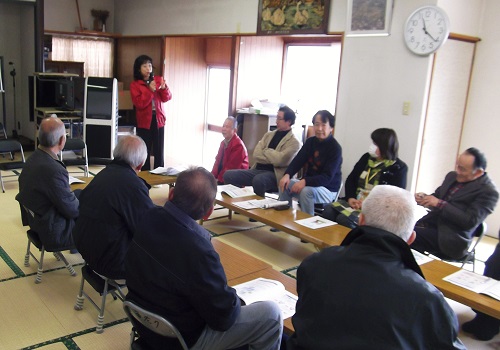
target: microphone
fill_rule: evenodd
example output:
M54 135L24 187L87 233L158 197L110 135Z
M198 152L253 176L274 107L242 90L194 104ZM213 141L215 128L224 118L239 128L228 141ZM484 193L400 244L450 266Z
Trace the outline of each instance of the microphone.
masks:
M148 86L154 79L154 73L152 72L151 71L148 79L147 82Z
M154 73L152 72L150 72L149 79L148 77L147 83L149 86L151 82L154 81ZM156 91L156 90L157 89L153 90Z

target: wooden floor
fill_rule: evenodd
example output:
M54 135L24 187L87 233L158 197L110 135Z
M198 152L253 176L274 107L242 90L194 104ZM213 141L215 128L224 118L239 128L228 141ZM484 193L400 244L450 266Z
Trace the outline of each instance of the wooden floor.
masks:
M17 178L6 178L6 193L0 193L0 205L2 209L0 243L0 325L0 349L31 349L38 348L46 350L73 349L129 349L129 341L130 325L126 319L120 301L108 300L104 317L105 329L103 334L94 333L97 311L85 300L83 311L75 311L73 307L79 287L80 275L72 277L51 254L46 254L46 268L50 270L44 273L41 284L34 284L36 270L35 263L28 267L23 265L27 241L25 228L21 226L19 208L14 198L18 191ZM215 240L219 240L235 247L272 265L274 269L293 276L296 268L304 258L317 250L311 243L301 243L299 239L281 232L270 232L269 227L257 222L249 222L248 218L234 214L232 220L222 218L205 222L204 226L213 234ZM469 349L500 349L500 335L489 342L479 342L461 333L460 337ZM494 238L487 237L479 246L478 259L484 261L492 252L497 242ZM472 318L474 314L469 308L449 300L461 323ZM166 200L169 186L151 188L151 196L156 204L162 205ZM64 255L75 265L78 274L83 261L79 254L72 255L68 253ZM214 211L213 217L222 216L228 212L224 209ZM97 173L101 168L91 166L91 172ZM485 264L479 263L476 269L481 272Z

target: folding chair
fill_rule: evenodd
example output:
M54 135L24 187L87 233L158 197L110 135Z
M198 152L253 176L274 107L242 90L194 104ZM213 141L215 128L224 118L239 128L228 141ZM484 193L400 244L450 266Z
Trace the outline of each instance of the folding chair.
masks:
M152 312L146 310L130 300L126 300L123 304L124 309L129 319L133 326L131 334L131 349L144 349L144 346L139 346L136 340L141 335L136 332L136 327L139 323L153 332L164 337L177 338L177 339L184 350L189 350L181 334L174 325L163 317Z
M37 274L35 281L36 284L41 283L42 273L43 275L43 269L44 255L45 251L53 252L54 256L58 261L62 260L72 277L77 275L72 265L68 262L64 256L61 251L46 250L37 233L31 229L27 231L28 242L27 249L25 257L24 266L28 267L30 264L29 262L30 256L36 261L38 265ZM36 257L31 251L31 243L40 251L40 257L38 260Z
M75 310L79 311L83 309L83 304L86 297L99 312L97 319L96 333L103 333L104 313L106 302L106 298L108 294L112 295L114 300L119 299L124 302L125 295L121 289L127 286L121 285L114 280L98 274L86 263L82 268L82 277L78 296L74 308ZM101 297L100 306L84 291L84 286L86 280L92 287L95 291L99 293Z
M82 139L74 138L68 138L66 142L64 149L60 153L60 158L63 163L67 166L83 166L84 168L83 172L85 177L88 177L88 166L87 147L85 143ZM63 158L64 151L71 151L75 152L76 158Z
M475 256L476 248L479 243L482 239L487 230L487 226L486 222L482 222L476 229L473 234L474 239L470 246L468 251L466 255L459 259L441 259L444 261L454 263L462 263L461 268L462 268L468 263L472 263L473 267L473 272L475 272L475 262L476 258Z
M3 193L5 193L5 189L3 179L3 177L19 176L17 174L13 175L9 175L3 176L1 171L11 171L17 169L22 169L25 163L25 159L23 149L21 143L17 141L13 140L0 140L0 154L4 154L9 153L11 154L11 161L5 162L0 162L0 180ZM21 156L21 161L14 161L12 154L15 152L20 152Z
M7 134L4 127L3 123L0 122L0 140L6 140L8 139ZM9 154L10 159L13 160L14 158L12 153L10 152L2 152L1 154L3 158L5 158L5 154Z

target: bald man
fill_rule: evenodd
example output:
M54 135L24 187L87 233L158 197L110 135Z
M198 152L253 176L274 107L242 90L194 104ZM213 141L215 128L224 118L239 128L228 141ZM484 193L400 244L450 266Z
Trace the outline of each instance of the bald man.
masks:
M63 122L59 118L50 117L42 120L39 129L39 146L28 159L19 178L19 194L15 197L26 210L21 210L23 223L38 233L42 242L47 250L63 250L75 248L72 237L72 230L79 213L79 201L76 195L70 189L68 172L64 164L58 159L57 154L63 149L66 142L66 130Z

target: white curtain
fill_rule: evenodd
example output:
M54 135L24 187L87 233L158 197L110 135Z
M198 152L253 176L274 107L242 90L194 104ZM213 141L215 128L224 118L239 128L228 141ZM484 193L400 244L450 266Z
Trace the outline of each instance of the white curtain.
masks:
M68 37L52 36L52 60L57 61L65 61L84 62L84 73L85 77L91 76L96 77L113 77L113 44L112 39L104 38Z

